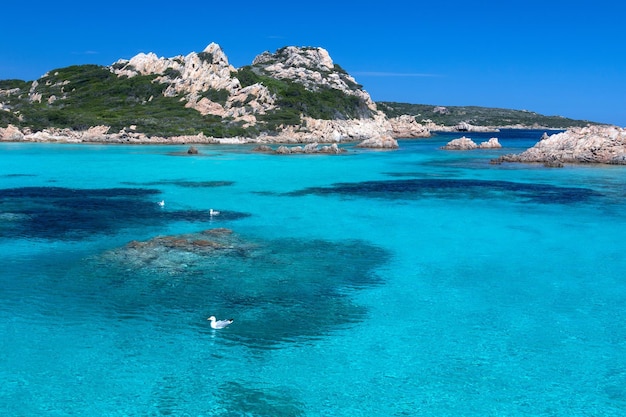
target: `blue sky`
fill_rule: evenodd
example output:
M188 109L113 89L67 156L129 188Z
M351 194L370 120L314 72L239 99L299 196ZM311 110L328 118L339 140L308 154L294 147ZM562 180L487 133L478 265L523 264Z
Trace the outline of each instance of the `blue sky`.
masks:
M158 56L169 57L202 51L211 41L219 44L235 67L250 64L257 54L287 46L319 46L328 50L333 60L356 78L376 101L393 101L439 105L471 105L529 110L548 115L558 115L626 126L626 34L623 27L626 5L616 0L597 0L593 2L551 0L514 2L484 0L480 2L456 1L337 1L320 0L309 2L285 1L138 0L94 2L22 0L5 2L2 6L3 33L0 43L0 79L35 80L49 70L76 64L109 65L121 58L128 59L140 52L155 52Z

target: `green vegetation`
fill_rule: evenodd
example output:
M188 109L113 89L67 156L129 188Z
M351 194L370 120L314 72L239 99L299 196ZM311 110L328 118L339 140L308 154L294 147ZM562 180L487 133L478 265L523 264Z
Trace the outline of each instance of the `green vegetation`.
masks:
M533 112L522 110L516 110L471 106L440 106L391 102L377 102L377 107L389 117L396 117L402 115L413 115L418 122L429 120L438 125L453 126L462 122L466 122L476 126L497 126L520 125L529 126L538 125L543 127L556 128L583 126L596 123L583 120L575 120L558 116L546 116Z
M212 53L208 52L201 52L197 54L199 59L202 61L209 63L213 63L214 56Z
M166 77L173 80L173 79L180 78L182 75L180 71L170 67L165 70L163 74Z
M22 89L27 89L30 87L30 83L22 80L14 79L8 79L6 80L0 80L0 90L9 90L17 88Z
M218 103L224 106L228 100L229 94L228 90L222 89L216 89L210 88L201 94L201 97L205 97L211 101Z
M30 83L21 84L22 93L19 97L14 94L4 101L11 107L18 110L22 116L21 121L9 113L0 115L0 123L4 126L10 123L22 127L30 127L35 130L51 127L81 130L91 126L102 125L111 126L111 131L118 131L131 125L137 125L137 130L150 136L162 136L193 135L201 132L208 136L217 136L224 137L248 134L239 124L211 115L203 116L195 110L185 107L181 97L164 97L162 93L167 86L153 81L157 76L153 75L126 77L119 77L112 73L105 67L93 65L82 65L53 70L45 77L41 78L33 92L42 96L40 102L31 102L26 99ZM223 91L213 90L206 94L224 103L227 96ZM11 80L11 83L3 82L4 87L18 84Z

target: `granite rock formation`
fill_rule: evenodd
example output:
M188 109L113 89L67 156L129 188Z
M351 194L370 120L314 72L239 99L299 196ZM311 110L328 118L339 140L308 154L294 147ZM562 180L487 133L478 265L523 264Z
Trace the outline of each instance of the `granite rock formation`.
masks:
M423 138L431 136L430 130L424 125L417 122L414 116L406 115L396 117L388 119L392 130L391 135L395 138Z
M452 140L442 147L440 149L449 150L469 150L478 148L478 145L474 141L464 136L463 137Z
M444 146L440 149L449 150L463 150L482 149L486 149L501 148L501 144L499 142L497 138L491 138L487 141L482 142L479 144L477 144L471 139L464 136L453 140L449 142Z
M494 163L509 162L542 163L548 166L561 166L565 163L593 163L626 165L626 129L615 126L590 126L581 128L573 128L566 131L548 136L544 135L536 145L519 154L511 154L505 155L493 161Z
M497 138L493 137L486 141L480 143L479 146L480 149L492 149L501 148L502 146L499 142Z

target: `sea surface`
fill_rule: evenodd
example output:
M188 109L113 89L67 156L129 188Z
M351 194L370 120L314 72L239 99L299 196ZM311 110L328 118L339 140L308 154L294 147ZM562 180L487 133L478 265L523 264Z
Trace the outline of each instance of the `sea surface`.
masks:
M253 152L254 146L197 146L201 154L187 155L188 146L0 143L0 416L625 416L626 408L626 167L593 165L546 168L541 165L490 164L491 159L531 147L544 131L504 131L467 135L477 142L498 136L502 150L444 151L439 148L460 134L440 134L427 139L403 140L396 151L365 150L347 144L343 155L276 155ZM212 330L206 317L235 319L225 330Z

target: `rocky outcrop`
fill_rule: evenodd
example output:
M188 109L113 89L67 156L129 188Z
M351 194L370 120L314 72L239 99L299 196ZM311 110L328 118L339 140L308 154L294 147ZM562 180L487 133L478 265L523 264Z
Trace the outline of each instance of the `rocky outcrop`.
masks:
M491 138L487 141L482 142L479 144L479 148L482 149L491 149L502 148L502 147L497 138L493 137L495 138Z
M326 120L303 117L303 123L300 125L293 125L285 126L278 132L259 136L258 141L266 143L308 143L313 142L328 143L357 142L372 138L385 138L392 139L390 133L391 127L387 119L382 114L376 114L372 118L364 119L338 120Z
M357 147L364 148L389 149L395 149L399 147L398 142L394 139L388 136L384 137L376 137L365 140L358 144Z
M452 140L440 149L449 150L466 150L477 149L478 145L474 141L464 136L463 137Z
M303 85L311 91L317 91L323 88L331 88L341 91L346 94L355 96L362 100L370 111L377 112L376 106L367 92L357 84L355 79L335 64L326 50L318 47L299 47L289 46L279 49L274 54L267 51L257 56L253 62L253 66L262 69L264 73L274 78L292 80Z
M237 77L238 71L228 63L226 56L217 44L211 43L203 52L170 58L159 58L154 54L140 54L129 60L121 60L112 65L115 74L127 76L157 74L159 82L170 84L164 94L169 96L184 95L187 105L205 115L215 115L242 123L243 127L256 126L259 116L276 109L276 98L266 86L259 83L243 87ZM300 125L281 125L278 130L245 140L274 143L305 143L316 142L331 143L387 137L391 135L392 127L383 113L378 111L369 94L361 88L352 77L335 64L326 50L321 48L291 46L279 49L275 53L265 52L257 56L253 62L254 71L273 78L290 80L303 85L310 91L318 91L322 88L331 88L356 97L364 104L359 118L326 120L303 117ZM208 90L225 91L227 96L222 103L214 102L202 94ZM423 134L424 130L417 126L410 126L412 134Z
M268 111L275 108L273 96L265 86L258 84L243 88L235 75L238 71L231 65L222 49L215 43L211 43L200 53L193 52L187 55L170 58L157 57L154 53L141 53L128 60L119 60L111 66L112 71L119 76L152 75L159 75L157 81L168 85L164 92L164 96L172 96L183 95L187 102L186 106L194 109L205 115L209 114L232 118L237 121L243 121L248 125L256 123L255 114L264 114ZM224 103L218 103L202 96L208 91L226 91Z
M392 129L391 134L394 138L423 138L431 136L430 130L425 126L417 122L414 116L406 115L396 117L388 119Z
M499 142L497 138L492 138L479 144L478 146L475 142L471 139L464 136L460 138L456 139L449 142L444 146L440 149L449 150L461 150L484 149L502 148Z
M9 124L6 128L0 128L0 140L7 141L20 141L24 140L25 135L21 130L14 126Z
M128 60L119 60L112 65L112 71L119 76L132 77L139 74L144 75L160 75L158 81L169 85L164 94L168 96L175 96L179 94L201 93L210 89L234 91L240 88L239 80L230 76L237 69L230 65L225 54L217 44L211 43L200 53L193 52L185 56L180 55L172 58L160 58L154 53L141 53Z
M494 163L509 162L543 163L549 166L561 166L565 163L593 163L626 165L626 129L615 126L590 126L581 128L573 128L561 133L548 136L544 135L538 143L522 153L505 155L493 161Z

